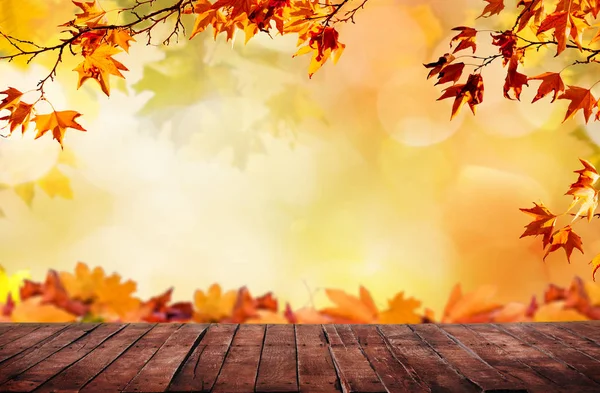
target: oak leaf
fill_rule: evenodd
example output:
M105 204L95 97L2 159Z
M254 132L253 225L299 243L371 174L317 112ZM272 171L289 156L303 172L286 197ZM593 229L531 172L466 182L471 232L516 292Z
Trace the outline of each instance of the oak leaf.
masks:
M560 229L555 233L552 236L550 240L549 247L544 255L543 260L552 252L556 251L560 248L564 248L567 256L568 261L570 264L570 257L572 253L573 249L577 248L579 250L583 253L581 237L572 231L571 225L567 225L567 226Z
M554 92L551 102L554 102L558 94L565 91L565 86L563 81L559 73L551 72L546 72L539 75L533 77L529 77L528 80L540 80L542 81L535 96L532 101L533 103L544 97L550 93Z
M574 116L574 115L579 109L583 110L585 121L588 122L593 110L597 106L597 101L592 94L590 89L586 89L575 86L568 86L568 89L557 99L564 99L571 100L564 119L563 122Z

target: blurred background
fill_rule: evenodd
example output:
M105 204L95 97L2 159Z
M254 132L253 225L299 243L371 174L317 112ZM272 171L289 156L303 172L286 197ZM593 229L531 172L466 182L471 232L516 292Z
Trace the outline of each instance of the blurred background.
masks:
M111 97L105 97L93 81L76 90L78 60L66 56L55 83L48 85L48 96L57 110L76 109L87 132L67 131L63 149L48 135L34 141L34 132L0 140L0 264L10 273L27 269L34 280L43 280L48 269L72 271L79 260L136 281L139 297L147 298L174 286L173 299L190 299L194 291L216 282L227 289L245 285L256 294L272 290L281 301L289 301L294 308L308 305L312 294L317 307L328 302L321 288L334 287L355 293L360 284L368 288L379 306L401 289L439 314L456 282L468 291L487 284L498 287L497 300L526 302L534 295L540 295L550 282L567 286L576 275L591 279L590 259L600 251L597 222L576 224L587 254L575 251L569 265L562 249L542 261L541 238L518 239L530 219L518 209L542 200L554 213L564 210L571 200L565 194L581 159L597 154L600 123L584 124L581 114L561 125L568 102L549 103L549 96L531 105L539 82L531 82L518 103L501 97L505 71L499 61L484 69L485 97L475 117L466 108L450 122L452 100L436 101L441 91L422 65L448 52L453 27L463 25L502 30L511 26L516 13L511 3L500 17L475 20L486 4L478 0L371 0L356 15L356 24L339 24L340 40L348 46L336 66L329 62L309 80L307 71L310 55L292 59L298 37L257 35L245 47L241 36L231 45L221 36L214 43L211 31L167 47L157 45L170 26L158 28L150 46L141 36L128 52L114 56L128 67L125 80L111 79ZM71 19L76 8L67 0L0 0L0 26L5 33L47 44L58 38L58 25ZM32 89L47 74L54 58L50 55L33 60L32 64L0 62L0 88ZM524 71L529 77L547 71L557 71L574 59L554 58L551 52L527 55ZM565 76L566 83L585 86L590 76L583 65ZM488 35L480 34L481 55L495 53ZM128 1L100 1L105 11L121 7ZM10 48L2 41L0 52L7 54Z

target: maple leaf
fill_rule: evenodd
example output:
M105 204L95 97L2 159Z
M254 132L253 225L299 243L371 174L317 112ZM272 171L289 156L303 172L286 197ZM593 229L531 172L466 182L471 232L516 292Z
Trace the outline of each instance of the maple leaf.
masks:
M496 14L500 14L501 11L505 8L504 1L502 0L484 0L489 3L485 6L485 7L482 13L477 19L482 17L489 17ZM485 16L484 16L485 14L489 14Z
M154 297L145 302L140 305L138 318L144 321L149 322L163 323L168 322L187 322L192 318L193 312L193 307L191 302L178 302L170 305L172 294L174 288L172 286L162 294ZM126 317L130 319L139 310L136 310L130 313L127 313Z
M0 110L8 109L12 112L18 105L22 97L23 93L16 89L11 87L6 90L1 92L0 93L7 96L0 102Z
M437 59L437 61L425 64L422 65L427 68L432 68L428 74L427 79L428 79L437 74L441 72L443 68L444 68L454 61L457 58L453 54L447 53Z
M534 316L534 322L559 322L580 321L584 321L590 319L573 309L566 308L564 300L543 305L539 307Z
M559 73L551 72L545 72L530 78L529 76L528 80L540 80L542 81L535 96L532 101L533 103L549 94L549 93L554 92L551 102L554 102L557 97L558 93L565 91L565 86L563 81Z
M53 167L50 171L36 181L36 182L45 193L52 198L58 195L66 199L73 199L73 193L70 184L69 178L64 175L57 167Z
M107 37L107 41L111 43L120 47L128 53L130 46L129 41L137 42L133 37L132 37L127 29L112 29Z
M454 31L459 31L461 32L451 39L450 46L456 41L460 42L459 43L452 53L471 47L474 54L476 50L476 36L477 30L470 27L460 26L452 29Z
M492 286L483 286L474 291L464 295L459 284L454 286L443 312L442 323L471 323L492 322L492 312L493 312L503 307L492 300L496 292L496 288Z
M588 186L582 187L574 187L567 191L566 195L571 195L575 198L567 210L567 212L580 201L583 201L578 211L574 217L572 222L576 220L581 214L585 212L587 214L588 222L591 222L595 211L598 205L598 191L593 188Z
M600 269L600 254L598 254L588 263L592 265L593 269L592 276L594 282L595 280L595 276L596 272Z
M520 0L516 7L523 6L524 8L520 15L519 20L517 31L518 32L524 29L534 17L534 22L537 20L538 23L544 11L543 0Z
M20 101L17 105L12 111L11 114L0 118L0 120L5 120L9 122L10 128L10 134L19 126L21 126L21 131L23 135L30 123L30 119L33 109L33 105Z
M518 51L513 54L510 60L508 69L507 74L503 88L504 97L512 100L509 94L510 90L513 89L515 95L515 99L520 100L520 95L522 91L522 86L524 85L528 86L528 80L527 76L523 74L518 72L517 69L521 55Z
M232 290L225 292L223 292L219 284L216 283L211 285L207 291L197 290L194 295L194 303L195 309L194 316L194 320L198 322L218 322L225 318L230 317L233 311L237 296L236 291Z
M65 272L60 272L60 278L65 288L71 297L75 299L79 299L86 302L95 300L97 288L98 288L105 277L104 270L100 267L95 267L92 271L84 262L78 262L73 273Z
M103 92L110 97L110 92L109 75L113 75L124 78L119 70L127 71L128 69L120 62L112 58L113 55L121 52L121 50L108 44L102 44L94 49L91 53L85 55L85 60L73 70L78 72L79 76L78 85L78 90L87 79L94 79L99 83Z
M76 18L74 23L80 25L85 25L89 27L93 27L97 26L102 19L106 13L95 0L90 2L80 2L74 1L72 2L84 12L75 14Z
M324 27L319 25L315 31L310 32L310 37L308 45L300 48L292 57L294 57L312 52L313 52L313 56L309 65L308 73L310 78L327 60L333 53L333 63L336 64L345 48L345 44L338 42L339 33L332 27Z
M62 141L67 128L71 128L86 132L86 130L74 120L82 114L75 111L67 111L54 111L49 114L39 114L34 117L33 120L36 124L36 128L38 132L35 139L37 139L44 135L46 132L51 131L54 139L55 139L62 145Z
M521 211L534 217L534 221L527 225L524 233L519 237L522 238L528 236L534 236L543 235L543 248L545 248L550 242L557 218L557 216L551 213L542 203L538 204L534 202L534 207L530 209L520 208Z
M451 64L441 70L438 75L438 80L435 85L451 82L455 83L459 80L462 75L463 69L464 71L465 64L461 62L462 63L457 63Z
M492 45L499 46L499 51L503 57L503 65L505 65L513 56L517 47L517 36L511 30L507 30L498 35L490 34L492 37Z
M600 177L600 176L593 164L584 159L578 158L584 167L584 168L579 170L575 170L574 173L579 173L578 182L570 186L572 187L577 186L577 185L582 186L592 186Z
M11 322L28 323L34 322L39 323L48 323L71 322L77 321L78 317L51 303L44 303L42 299L38 297L34 298L30 298L16 305L12 311L11 316Z
M30 277L29 271L21 270L16 272L10 275L6 273L3 267L0 266L0 302L3 302L9 297L16 303L20 302L20 287L24 285L26 279Z
M465 84L457 84L443 90L442 96L437 99L437 101L448 98L455 98L452 109L451 120L459 113L463 104L468 104L473 114L475 114L475 107L483 101L483 96L484 88L482 74L471 74Z
M121 283L121 276L115 273L110 276L106 277L100 282L96 288L96 299L91 305L91 310L93 314L107 320L119 320L126 316L131 312L136 310L140 305L140 300L132 295L137 290L137 285L132 279Z
M325 289L326 295L337 307L327 308L320 310L321 314L331 317L335 323L373 323L376 319L378 315L378 311L368 290L361 286L359 290L359 297L348 294L341 290L333 289Z
M590 89L586 89L579 87L569 85L567 89L558 99L564 99L571 100L564 119L563 122L574 116L574 115L579 109L583 110L586 123L588 122L594 108L597 104L597 101L592 94Z
M581 237L574 232L572 230L571 226L569 225L560 229L555 233L552 236L550 240L549 247L544 255L543 260L552 252L556 251L560 248L564 248L567 256L568 261L570 264L570 257L574 248L576 248L583 253Z
M415 313L415 309L421 306L421 302L413 298L404 298L404 292L399 292L392 300L388 300L388 309L380 313L377 323L388 324L414 324L422 322L422 317Z

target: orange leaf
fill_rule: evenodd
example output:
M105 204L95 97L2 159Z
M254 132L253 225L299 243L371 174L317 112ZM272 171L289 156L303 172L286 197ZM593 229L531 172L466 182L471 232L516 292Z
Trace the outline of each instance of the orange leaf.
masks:
M471 74L465 84L458 84L450 87L443 90L442 96L437 99L438 101L443 99L455 97L455 100L452 109L451 120L459 113L463 104L468 104L473 114L475 114L475 107L483 101L483 95L484 89L483 80L481 74Z
M527 78L530 80L541 80L542 82L538 88L537 95L533 98L532 103L533 103L549 94L549 93L554 92L551 102L554 102L559 92L564 92L565 86L563 81L559 73L550 72L546 72L539 75L532 77Z
M460 33L453 37L450 43L450 47L455 41L459 42L458 46L454 49L453 53L471 47L474 54L476 50L476 36L477 30L470 27L461 26L451 29L455 31L460 31Z
M550 29L554 29L554 35L555 39L558 43L556 56L560 55L566 48L567 44L567 26L569 18L569 13L566 11L560 11L547 15L546 17L541 23L536 33L539 34Z
M75 111L53 111L52 113L48 114L37 115L33 120L36 124L36 128L38 132L35 138L36 139L44 135L46 132L51 131L54 139L55 139L62 145L62 141L67 128L71 128L83 131L87 131L74 120L82 114Z
M489 17L496 14L500 14L501 11L505 8L504 1L502 0L484 0L490 4L487 4L482 13L477 19L481 17ZM483 16L487 13L489 15L485 16Z
M235 290L223 292L219 284L214 283L206 292L199 290L197 290L194 295L194 304L195 308L194 319L198 322L218 322L223 319L231 316L237 295Z
M414 324L422 322L422 317L415 313L415 309L421 306L421 302L411 297L406 299L404 297L404 292L399 292L392 300L388 300L388 309L380 313L377 323L388 324Z
M583 110L586 123L588 122L594 108L597 104L597 101L592 94L590 89L586 89L575 86L568 86L568 89L557 99L564 99L571 100L565 117L563 122L572 117L579 109Z
M568 261L570 264L570 257L574 248L576 248L583 253L581 237L576 234L572 229L570 225L560 229L552 236L549 244L550 246L543 257L544 261L548 254L557 250L560 248L564 248L567 256Z
M320 311L323 314L331 317L335 320L343 320L347 323L372 323L377 317L378 311L368 290L361 286L360 289L360 297L350 295L341 290L335 289L325 289L326 295L337 307L327 308Z
M542 203L538 204L534 202L534 208L528 209L520 208L521 211L535 217L534 221L527 225L524 233L519 237L522 238L528 236L534 236L543 235L543 248L545 248L550 242L557 218L557 216L551 213Z
M594 282L595 280L595 275L598 270L599 268L600 270L600 254L597 255L588 263L592 265L593 269L592 276Z

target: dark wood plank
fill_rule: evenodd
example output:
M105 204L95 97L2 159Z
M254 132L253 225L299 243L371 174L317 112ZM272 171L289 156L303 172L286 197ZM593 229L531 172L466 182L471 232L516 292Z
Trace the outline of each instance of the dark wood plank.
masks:
M440 356L461 374L477 385L484 391L502 390L509 392L521 392L526 393L526 389L521 381L508 375L503 374L485 362L475 353L464 346L453 340L442 330L437 326L433 324L423 324L410 326L421 339L425 342Z
M0 384L19 374L42 361L49 356L60 350L86 334L100 324L92 323L80 323L69 325L66 329L62 330L56 335L51 337L47 340L41 341L24 351L0 364Z
M600 345L600 321L582 321L580 322L567 322L555 323L555 327L556 326L575 333L581 336L589 339L593 341L598 345Z
M319 325L296 325L295 329L295 333L298 361L298 372L299 390L304 393L314 393L341 392L341 388L335 368L322 327Z
M510 375L521 380L530 392L550 393L559 392L559 387L553 381L540 375L532 369L525 363L519 361L512 357L500 347L489 342L466 326L455 324L444 324L439 326L450 335L455 340L460 342L474 352L484 361L501 372L505 375Z
M543 323L537 322L535 323L526 324L529 328L533 329L562 342L563 344L567 345L596 359L600 359L600 345L594 341L585 337L583 337L568 329L563 329L553 323Z
M153 325L146 323L137 323L135 324L130 324L97 347L86 356L76 362L46 382L37 389L36 392L51 392L59 390L70 390L77 391L98 374L120 355L153 327Z
M169 386L168 391L173 392L188 392L192 391L203 392L210 392L214 385L238 326L237 324L212 324L209 328L199 344L185 362L180 371L175 376Z
M5 332L0 338L0 346L3 346L25 336L30 333L38 329L43 326L45 326L48 324L34 323L25 323L14 329L11 329Z
M170 382L180 366L199 343L208 325L191 323L183 325L171 335L163 345L125 388L123 392L164 392L168 387Z
M281 325L267 325L265 338L257 375L255 392L298 392L296 350L296 346L294 325L279 324Z
M44 325L28 334L6 344L0 347L0 363L22 352L39 343L48 339L67 327L67 324L47 324L49 325Z
M101 393L115 391L122 391L133 378L137 375L147 362L151 359L167 340L181 325L176 324L158 324L131 347L127 350L105 369L81 389L80 392L90 393L94 392Z
M496 326L505 331L542 352L558 362L564 363L578 371L581 375L581 379L590 379L588 385L593 386L591 381L600 382L600 361L597 360L565 344L551 336L543 334L524 324L506 324ZM600 392L600 384L596 387Z
M590 380L584 377L578 372L569 367L563 363L556 361L537 349L499 329L492 325L486 324L474 324L467 326L471 329L476 332L488 341L504 349L513 358L527 364L538 373L553 381L563 389L568 389L579 392L592 392L597 388L589 384Z
M4 322L0 322L0 336L1 336L10 330L11 330L16 327L22 325L17 323Z
M389 393L398 392L429 392L429 389L420 383L418 377L410 371L400 362L396 359L388 348L378 330L376 325L353 325L352 329L363 352Z
M385 392L387 391L360 348L357 340L349 325L323 325L326 337L330 343L330 349L332 356L341 384L349 393L356 392ZM341 335L337 332L340 331Z
M265 332L265 325L240 325L233 339L232 343L221 370L214 385L213 392L218 393L245 393L254 392L259 362L262 349Z
M480 392L480 389L452 367L425 343L406 325L378 325L378 329L384 335L384 340L396 358L403 364L411 369L416 371L420 378L432 391L439 392Z
M91 331L45 359L22 373L12 378L4 383L0 386L0 391L15 392L28 392L35 389L73 363L82 358L107 339L125 327L125 324L104 324Z

